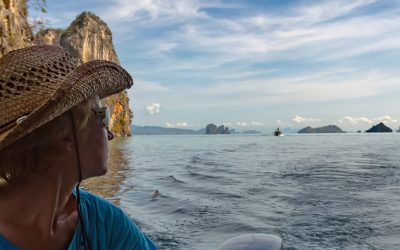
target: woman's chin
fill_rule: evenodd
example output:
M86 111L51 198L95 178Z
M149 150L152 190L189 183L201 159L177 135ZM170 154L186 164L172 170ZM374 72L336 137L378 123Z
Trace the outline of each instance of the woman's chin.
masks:
M93 176L102 176L106 174L108 169L107 170L107 166L103 166L105 167L98 169L99 170L95 172L97 173Z
M96 177L105 175L107 172L107 166L101 168L97 168L95 171L91 171L90 173L83 174L83 179L87 179L92 177Z

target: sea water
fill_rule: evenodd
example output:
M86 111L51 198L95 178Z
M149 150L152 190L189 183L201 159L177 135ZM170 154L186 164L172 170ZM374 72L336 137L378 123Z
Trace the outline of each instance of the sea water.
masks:
M109 173L103 177L90 180L85 184L88 188L121 206L156 243L160 249L214 249L225 240L236 235L250 233L267 233L283 237L284 249L400 249L400 162L399 149L400 133L385 134L296 134L280 137L257 135L198 135L168 136L136 136L116 139L110 145Z

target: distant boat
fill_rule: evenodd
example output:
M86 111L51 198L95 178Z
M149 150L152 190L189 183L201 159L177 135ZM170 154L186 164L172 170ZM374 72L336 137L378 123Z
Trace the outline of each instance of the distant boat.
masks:
M284 135L282 131L280 131L279 126L274 132L274 136L284 136Z

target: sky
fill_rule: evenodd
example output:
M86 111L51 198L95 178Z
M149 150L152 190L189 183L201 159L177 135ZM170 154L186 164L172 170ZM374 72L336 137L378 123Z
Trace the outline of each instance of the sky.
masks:
M334 124L348 131L364 130L381 121L395 130L400 126L400 1L351 0L311 1L299 1L267 0L263 1L207 0L202 1L182 0L73 0L65 1L47 0L47 12L44 16L48 27L65 28L83 11L91 11L105 21L111 29L115 48L122 65L134 78L135 86L128 91L134 116L133 124L196 129L205 127L208 123L223 124L238 130L256 129L266 131L279 127L303 128L307 126L316 127Z

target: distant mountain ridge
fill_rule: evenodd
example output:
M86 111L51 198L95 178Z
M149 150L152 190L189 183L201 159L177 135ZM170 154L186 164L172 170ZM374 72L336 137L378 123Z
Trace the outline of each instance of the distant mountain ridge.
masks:
M297 132L300 133L345 133L342 129L335 125L327 125L329 126L320 127L316 128L308 127L302 129Z

